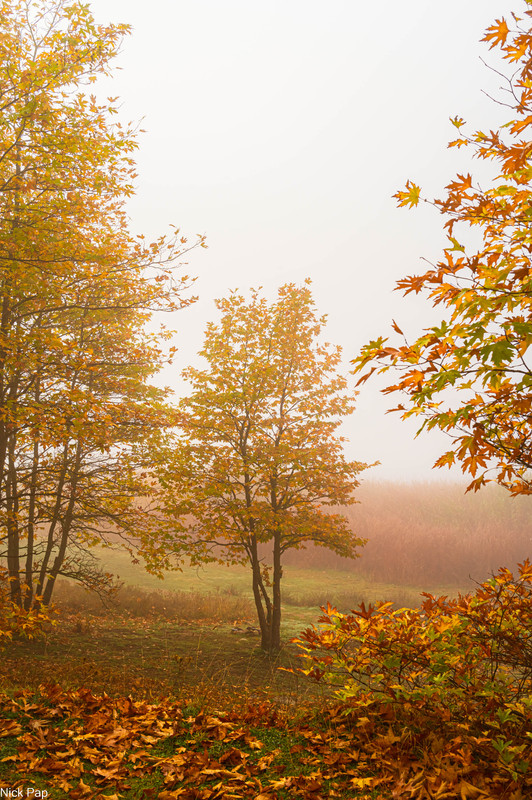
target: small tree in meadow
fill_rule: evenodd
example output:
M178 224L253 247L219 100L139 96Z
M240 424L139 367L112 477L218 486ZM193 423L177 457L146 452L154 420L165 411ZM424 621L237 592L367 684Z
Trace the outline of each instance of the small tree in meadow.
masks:
M350 558L364 541L356 537L343 514L328 513L327 507L353 504L358 473L367 465L345 459L342 437L337 432L343 418L353 411L353 394L348 394L346 379L337 373L341 349L318 342L326 318L317 318L308 282L301 289L290 283L280 288L276 301L269 303L254 290L249 301L236 292L217 303L222 318L218 324L209 324L201 356L208 362L205 369L190 368L184 372L192 387L191 394L180 403L181 432L165 455L166 465L160 475L169 513L182 524L176 536L176 547L189 553L193 560L217 559L230 564L248 563L251 567L253 592L264 649L269 652L280 649L282 555L288 548L299 548L311 540ZM260 556L266 543L270 549L270 559Z

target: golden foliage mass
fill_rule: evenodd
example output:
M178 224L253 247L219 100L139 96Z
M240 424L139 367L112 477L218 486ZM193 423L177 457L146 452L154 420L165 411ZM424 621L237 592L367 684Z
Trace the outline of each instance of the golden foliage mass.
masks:
M177 231L149 245L129 235L124 203L133 191L135 130L117 120L116 98L101 102L89 91L95 79L110 72L110 64L129 28L124 25L97 26L86 4L47 0L1 0L0 11L0 535L10 577L11 599L28 610L37 596L49 602L57 575L77 578L90 586L106 585L107 577L95 570L86 548L101 538L102 527L149 538L150 520L133 502L150 488L141 471L143 443L172 421L163 393L150 384L150 377L167 361L163 334L147 334L145 325L154 310L176 310L191 301L182 294L191 281L173 274L187 242Z
M305 541L312 541L350 557L361 543L343 516L327 507L351 505L358 474L366 465L345 459L342 437L336 432L343 418L353 411L353 393L348 391L346 379L339 374L340 349L320 342L319 336L326 320L317 317L308 282L300 288L290 283L280 288L277 299L271 303L254 291L249 302L236 292L218 303L222 321L209 325L201 355L207 362L207 369L190 368L184 372L193 390L179 405L180 434L162 457L161 484L164 488L169 516L180 523L180 530L175 531L176 548L183 548L197 560L219 556L229 563L250 563L255 599L265 647L272 635L279 648L281 557L287 549L301 547ZM263 558L258 545L268 542L271 546L271 558Z

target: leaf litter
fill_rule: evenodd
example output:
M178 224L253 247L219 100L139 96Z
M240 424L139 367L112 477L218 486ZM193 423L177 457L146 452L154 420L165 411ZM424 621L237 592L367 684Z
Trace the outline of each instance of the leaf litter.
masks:
M531 778L517 786L499 766L488 741L466 735L447 741L425 731L406 727L398 711L378 703L362 708L343 705L311 709L295 718L268 702L233 711L196 711L170 699L152 703L127 697L94 696L89 689L66 690L55 684L42 684L38 691L22 690L1 697L0 743L10 743L9 754L0 757L0 785L12 788L45 782L50 799L69 798L73 800L97 800L105 798L158 798L162 800L213 800L224 798L263 800L347 798L388 799L503 798L523 800L532 792Z

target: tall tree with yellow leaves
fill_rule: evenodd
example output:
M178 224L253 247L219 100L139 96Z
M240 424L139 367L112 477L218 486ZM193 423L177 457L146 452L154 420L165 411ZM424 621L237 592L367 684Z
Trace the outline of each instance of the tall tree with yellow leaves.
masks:
M40 598L49 603L57 577L64 574L96 589L109 583L90 555L90 545L103 541L106 531L139 538L147 559L157 565L159 548L151 521L135 499L150 492L149 482L142 475L142 444L174 420L164 401L165 393L150 385L149 379L167 359L162 344L164 336L145 334L145 325L154 310L174 311L189 302L183 293L190 283L186 276L176 278L175 269L187 246L176 230L170 238L147 245L130 237L124 203L133 191L135 132L117 122L114 99L99 103L87 87L108 72L128 26L97 26L86 4L62 0L0 0L0 540L6 561L12 602L28 609Z

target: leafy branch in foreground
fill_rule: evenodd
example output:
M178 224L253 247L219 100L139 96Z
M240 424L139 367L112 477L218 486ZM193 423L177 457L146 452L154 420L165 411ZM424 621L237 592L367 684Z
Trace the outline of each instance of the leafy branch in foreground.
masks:
M532 263L532 145L528 138L532 124L532 30L529 25L532 10L525 10L523 18L513 14L513 28L502 18L488 29L483 40L498 49L515 70L507 81L505 101L515 115L497 131L464 133L464 119L451 120L460 134L449 146L469 148L473 156L495 167L495 175L486 189L477 185L471 175L457 175L446 188L446 196L432 203L446 218L445 227L449 242L442 259L423 274L406 277L396 285L405 295L422 293L445 312L444 320L428 328L416 341L410 343L396 323L393 330L404 338L402 344L392 345L382 336L366 345L353 362L362 384L373 372L399 371L400 379L382 391L402 394L406 399L395 408L403 417L420 416L423 420L420 430L439 428L450 436L454 445L435 462L439 468L457 463L473 478L468 488L476 490L487 482L490 470L494 470L496 480L514 493L532 493L529 471L532 467L532 365L530 359L532 339ZM419 186L410 181L395 195L400 206L416 206L422 197ZM481 240L478 248L467 243Z

